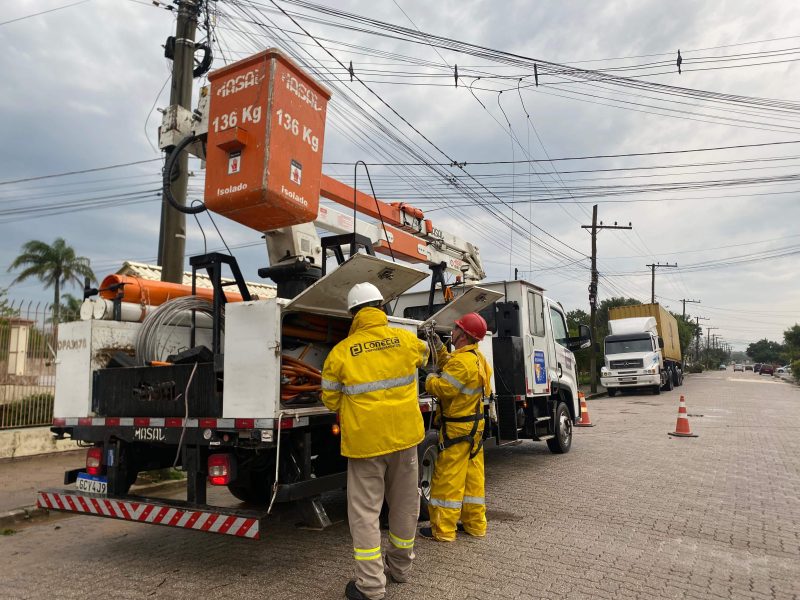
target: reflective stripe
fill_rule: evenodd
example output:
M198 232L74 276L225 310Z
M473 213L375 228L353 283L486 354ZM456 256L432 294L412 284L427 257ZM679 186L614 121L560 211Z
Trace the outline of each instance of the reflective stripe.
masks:
M437 507L446 508L459 509L463 506L461 501L447 500L442 500L431 498L429 504Z
M341 391L343 387L341 383L325 379L321 379L321 387L323 390L334 391Z
M443 372L441 376L442 378L449 383L454 387L461 393L471 396L472 395L483 394L483 389L481 388L477 389L468 387L460 382L449 373Z
M354 548L354 556L355 560L372 560L381 559L381 548L379 547L370 549L366 549Z
M408 539L403 539L396 536L393 533L389 532L389 539L394 546L398 548L405 549L413 548L414 544L414 538Z
M370 382L348 386L342 386L342 390L345 394L354 395L398 387L406 386L416 381L416 374L412 374L401 377Z
M483 497L479 497L465 496L463 501L464 503L477 504L484 505L485 503L485 498Z

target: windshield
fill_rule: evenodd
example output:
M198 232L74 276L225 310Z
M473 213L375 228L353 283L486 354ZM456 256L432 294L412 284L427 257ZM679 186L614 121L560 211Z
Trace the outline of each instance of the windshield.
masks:
M611 355L630 353L651 352L653 349L651 341L649 338L644 338L640 339L636 339L611 341L606 341L605 346L605 355Z

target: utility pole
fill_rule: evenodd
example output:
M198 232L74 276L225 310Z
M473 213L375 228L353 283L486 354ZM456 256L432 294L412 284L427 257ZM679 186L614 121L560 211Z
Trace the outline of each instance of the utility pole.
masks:
M686 318L686 309L685 307L686 303L701 303L701 301L699 300L695 300L681 299L681 300L683 304L683 319L685 322Z
M677 263L673 264L664 264L658 263L645 265L651 268L652 275L651 284L651 303L655 304L655 289L654 285L655 279L655 269L658 267L669 267L673 268L678 266Z
M702 330L699 325L699 320L711 320L707 318L696 316L696 334L695 355L695 359L699 364L700 360L700 348L699 350L700 337L702 333Z
M709 361L710 339L710 331L713 330L720 329L717 327L707 327L706 346L706 369L708 369Z
M597 219L597 205L594 204L592 214L592 226L581 226L582 228L591 230L591 281L589 287L590 319L590 326L592 338L592 344L590 348L590 389L592 393L597 392L596 348L595 344L596 336L596 313L598 282L598 273L596 263L597 254L596 239L598 230L607 229L633 229L630 221L628 226L619 226L615 221L613 225L603 225L602 220L598 226Z
M199 9L198 0L182 0L179 4L174 42L173 66L170 99L170 105L179 105L191 111L193 72L194 68L195 38ZM159 240L158 265L162 267L161 280L176 283L182 283L186 233L185 232L185 215L171 207L166 199L162 197L161 225ZM185 205L188 183L188 155L185 151L176 163L177 178L171 184L172 195L179 204ZM166 152L168 161L172 148L168 148Z

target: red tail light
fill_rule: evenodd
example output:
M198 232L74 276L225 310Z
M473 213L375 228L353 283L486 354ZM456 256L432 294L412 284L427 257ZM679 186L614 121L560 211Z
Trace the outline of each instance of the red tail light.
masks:
M97 476L101 475L102 463L102 448L98 447L93 447L88 449L86 457L86 471L88 475Z
M208 481L213 485L227 485L236 479L236 463L233 454L223 453L209 456L208 461Z

